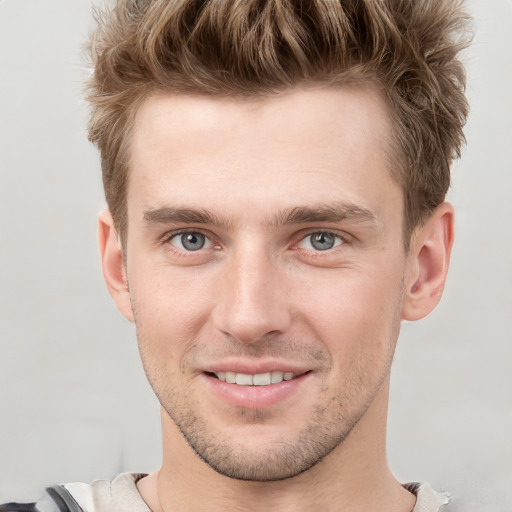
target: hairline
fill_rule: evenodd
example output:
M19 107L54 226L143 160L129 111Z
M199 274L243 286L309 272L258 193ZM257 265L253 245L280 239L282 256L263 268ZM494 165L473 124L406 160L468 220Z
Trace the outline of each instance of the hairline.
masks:
M290 87L276 87L273 91L255 89L251 91L225 92L211 93L197 89L188 91L175 90L171 87L165 89L156 85L148 86L146 91L134 100L127 110L127 121L118 157L124 160L122 164L125 168L123 197L120 205L121 213L120 218L114 218L114 222L123 251L125 251L128 232L128 192L132 165L131 154L137 121L140 111L145 103L155 98L176 97L203 98L207 97L231 100L235 102L246 103L256 103L301 89L306 90L318 88L371 88L380 95L387 107L387 111L392 129L388 139L382 148L386 156L386 167L390 176L399 187L402 193L403 204L402 213L402 232L403 246L406 254L409 250L415 228L422 225L431 212L424 214L413 226L408 220L407 215L408 211L406 201L407 185L403 177L407 174L403 169L406 164L405 157L402 153L398 139L396 125L398 121L390 100L382 83L375 77L365 77L354 74L352 70L347 70L348 80L325 79L321 78L302 81Z

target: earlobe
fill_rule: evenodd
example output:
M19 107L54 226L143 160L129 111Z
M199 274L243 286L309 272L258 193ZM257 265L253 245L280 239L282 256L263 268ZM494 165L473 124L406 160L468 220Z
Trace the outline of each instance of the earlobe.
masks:
M98 223L98 239L102 268L106 286L118 309L129 321L133 321L133 313L131 305L129 290L124 259L121 244L118 237L110 211L105 210L99 214Z
M454 237L454 211L452 205L448 203L444 203L438 206L423 225L418 227L411 241L411 245L408 256L408 271L405 282L405 294L402 309L402 320L417 320L426 316L435 308L441 298L446 279Z

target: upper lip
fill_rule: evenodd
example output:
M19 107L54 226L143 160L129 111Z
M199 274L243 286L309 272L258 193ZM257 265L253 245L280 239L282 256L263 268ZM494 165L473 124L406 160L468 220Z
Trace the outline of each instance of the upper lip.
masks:
M266 373L275 371L290 372L299 375L307 372L311 370L311 368L296 364L280 361L251 362L245 361L221 361L207 366L203 371L209 373L226 372L230 372L253 375Z

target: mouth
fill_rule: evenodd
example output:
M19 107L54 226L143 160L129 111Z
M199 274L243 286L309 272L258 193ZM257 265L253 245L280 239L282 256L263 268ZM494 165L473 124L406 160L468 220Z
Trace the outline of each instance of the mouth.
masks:
M285 368L278 370L266 367L259 369L252 373L248 368L243 372L228 371L226 367L222 369L213 368L203 372L204 382L209 390L223 403L239 408L256 410L270 408L279 404L300 402L300 395L299 390L304 388L307 382L311 382L312 369L292 372L292 368ZM263 368L270 371L262 372Z
M230 371L220 371L218 372L208 372L208 375L216 378L220 381L241 386L268 386L274 384L278 384L284 381L289 381L310 372L298 373L276 371L254 374L237 373Z

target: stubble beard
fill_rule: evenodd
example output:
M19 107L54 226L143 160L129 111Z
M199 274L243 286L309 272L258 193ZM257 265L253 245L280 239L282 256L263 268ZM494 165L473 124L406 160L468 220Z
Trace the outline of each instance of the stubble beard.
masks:
M389 375L396 342L400 329L400 318L398 309L386 352L380 362L366 360L358 366L331 397L328 401L315 406L306 425L293 439L272 439L258 449L249 449L242 439L234 440L228 431L224 434L213 431L206 418L197 414L200 409L191 396L177 391L172 377L160 369L152 367L151 358L146 356L144 347L151 347L151 342L145 341L135 314L135 321L140 352L144 368L150 384L165 412L175 424L188 444L199 458L219 474L238 480L261 482L279 481L295 477L317 465L334 450L341 446L368 410ZM247 424L264 422L263 411L239 409L239 416L247 416ZM319 394L329 392L327 385ZM358 396L357 390L364 390L363 396ZM334 416L332 410L338 411Z
M190 396L184 396L173 389L168 375L159 375L148 367L143 356L143 363L149 380L165 412L175 424L188 444L199 458L219 474L233 479L258 482L266 482L283 480L295 477L315 466L334 450L341 446L370 406L388 374L388 370L384 371L378 381L373 381L370 388L367 381L351 382L349 394L340 392L330 398L329 403L323 403L314 408L308 421L301 430L291 438L273 438L256 447L243 441L248 438L235 439L229 430L224 433L213 430L206 417L197 414L199 407ZM265 411L238 409L238 415L244 417L246 424L264 424L266 417ZM355 389L364 389L368 391L362 400L353 408L348 406L353 398L349 395ZM338 413L333 415L335 409Z
M326 411L318 406L308 423L294 440L274 439L259 449L250 449L243 442L235 441L228 434L224 436L217 433L213 433L204 419L198 417L190 411L183 413L167 406L170 401L159 399L165 411L176 425L187 442L198 457L219 474L238 480L265 482L284 480L294 477L313 467L344 441L357 422L347 424L345 418L339 421L346 424L341 430L339 424L333 424L325 421ZM240 410L239 415L247 417L248 423L261 421L257 411Z

